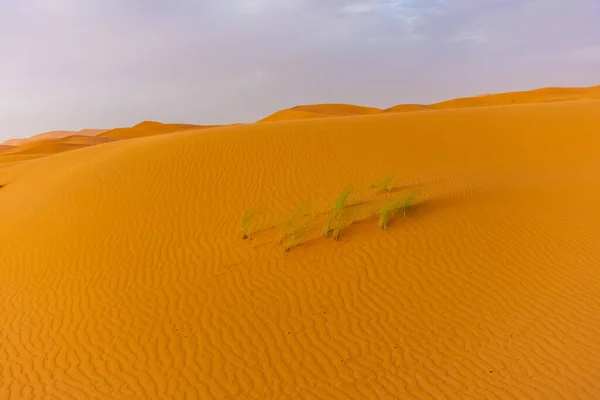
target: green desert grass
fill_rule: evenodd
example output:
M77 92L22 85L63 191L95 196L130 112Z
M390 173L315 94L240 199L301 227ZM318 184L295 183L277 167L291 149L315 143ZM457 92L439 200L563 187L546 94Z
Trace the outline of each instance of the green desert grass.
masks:
M353 186L351 185L344 188L340 193L336 199L333 209L330 216L326 221L322 229L322 236L327 237L333 232L333 239L338 240L341 236L342 226L344 222L343 217L343 211L347 203L349 195L353 190Z
M276 243L283 244L285 252L287 252L303 243L308 238L309 230L304 217L312 215L311 211L307 210L306 204L303 204L283 222L278 231L276 239Z
M285 252L287 252L303 243L306 239L308 235L308 228L301 226L295 226L292 230L288 232L283 242L284 244L284 248Z
M404 216L408 215L418 203L417 199L418 193L417 188L402 197L388 197L383 205L377 206L378 201L363 201L349 206L349 199L354 190L354 185L349 185L340 192L335 201L332 210L325 213L326 219L321 228L321 236L326 237L331 237L336 240L340 240L344 227L368 219L378 214L378 225L383 231L388 228L391 220L395 217L398 212L402 212ZM307 241L312 232L318 229L318 224L322 223L320 217L315 219L315 214L308 202L304 202L277 227L274 243L283 245L285 251L287 252ZM253 210L244 213L242 219L242 238L247 239L250 234L249 226L258 212ZM379 187L391 191L392 177L388 177ZM366 206L366 211L361 214L362 206Z
M392 191L395 178L394 174L387 177L382 181L376 184L373 184L369 187L373 188L377 188L377 193L390 192Z
M382 230L386 230L388 228L390 220L395 216L398 211L402 211L405 216L412 211L417 203L417 190L414 190L402 199L397 198L393 200L387 201L382 207L379 214L379 220L378 225Z
M405 216L413 210L417 203L417 198L418 192L415 188L415 190L411 191L409 195L408 196L404 198L400 207L401 210Z
M259 212L252 210L248 210L250 211L245 211L243 215L242 214L241 227L241 231L242 239L247 239L249 236L249 231L250 223L258 213Z
M383 205L380 211L378 226L383 230L387 229L389 225L389 222L398 211L401 207L401 203L399 199L395 199L387 202Z

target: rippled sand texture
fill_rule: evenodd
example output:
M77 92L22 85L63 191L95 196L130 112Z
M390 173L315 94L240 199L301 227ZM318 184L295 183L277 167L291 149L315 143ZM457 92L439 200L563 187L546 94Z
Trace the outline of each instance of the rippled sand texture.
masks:
M111 142L0 167L0 353L0 399L509 399L600 399L600 102L591 95L574 100L394 113L273 122L196 130ZM320 237L321 226L342 188L354 184L346 209L349 221L339 241ZM378 228L375 213L382 204L417 187L419 204L406 216L398 212L385 232ZM276 238L293 224L309 230L288 253ZM260 212L249 224L249 239L241 240L241 216L251 208ZM375 184L395 175L390 193L376 193Z

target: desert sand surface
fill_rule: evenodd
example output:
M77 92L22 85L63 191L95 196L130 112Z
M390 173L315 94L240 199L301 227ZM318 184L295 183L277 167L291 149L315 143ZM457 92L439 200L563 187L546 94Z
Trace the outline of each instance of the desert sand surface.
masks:
M7 164L0 171L0 399L600 399L600 105L593 88L560 101L551 89L527 104L481 106L295 120L201 129L116 141ZM393 201L408 202L414 206L392 216L385 231L378 227L381 210ZM332 214L340 231L339 241L320 234ZM350 194L337 215L332 213L339 194ZM244 232L241 221L255 210Z
M2 154L13 149L13 146L9 145L1 145L0 143L0 154Z
M23 144L15 146L11 149L4 152L4 155L23 154L53 154L79 148L85 146L76 144L64 143L59 139L48 139L46 140L41 140L33 142L26 142Z

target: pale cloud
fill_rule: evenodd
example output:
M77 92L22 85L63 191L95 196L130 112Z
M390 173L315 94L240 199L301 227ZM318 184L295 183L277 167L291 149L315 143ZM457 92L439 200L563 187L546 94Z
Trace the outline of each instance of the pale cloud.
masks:
M0 14L0 138L33 134L47 130L130 125L144 119L198 123L250 122L279 109L305 103L344 102L385 107L404 102L432 102L458 96L546 86L598 84L600 32L597 21L600 5L597 0L569 2L562 0L286 0L21 0L9 2Z
M489 39L484 31L480 30L474 30L470 31L462 31L458 33L454 36L449 38L450 41L461 42L470 42L478 44L483 44L487 43Z

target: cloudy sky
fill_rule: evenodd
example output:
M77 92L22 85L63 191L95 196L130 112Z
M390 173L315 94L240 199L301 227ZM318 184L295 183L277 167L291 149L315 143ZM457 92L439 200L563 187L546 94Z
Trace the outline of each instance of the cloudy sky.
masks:
M384 107L410 102L430 103L456 97L548 86L587 86L600 85L600 0L8 0L3 2L0 17L0 139L24 136L51 130L128 126L147 119L166 122L213 123L251 122L279 109L307 103L339 102Z

